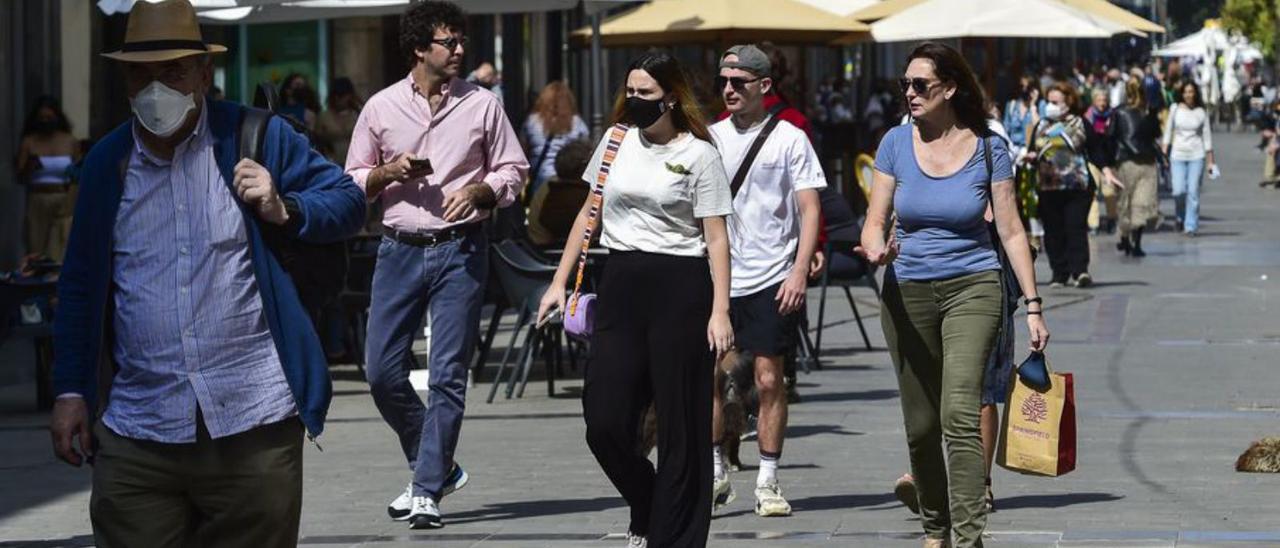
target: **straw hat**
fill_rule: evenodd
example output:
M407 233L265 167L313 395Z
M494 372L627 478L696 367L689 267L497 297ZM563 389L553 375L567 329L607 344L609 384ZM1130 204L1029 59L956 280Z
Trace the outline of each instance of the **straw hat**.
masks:
M106 57L123 62L140 63L162 62L195 55L226 52L225 46L205 43L197 21L196 12L188 0L164 0L157 2L138 0L129 15L124 45L119 51L101 54Z

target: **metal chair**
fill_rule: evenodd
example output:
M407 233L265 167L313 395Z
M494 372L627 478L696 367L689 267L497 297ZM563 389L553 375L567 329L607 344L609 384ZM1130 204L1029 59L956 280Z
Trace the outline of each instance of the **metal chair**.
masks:
M562 354L560 349L562 338L558 325L547 325L540 329L535 324L535 316L541 298L548 288L556 270L556 265L542 261L528 249L516 241L506 240L491 245L491 271L495 275L508 303L517 311L518 317L510 342L493 380L487 402L492 403L507 371L507 367L518 340L523 338L521 355L507 379L506 397L522 397L536 356L541 352L546 357L548 396L554 395L554 382L557 368ZM515 392L518 378L519 392Z

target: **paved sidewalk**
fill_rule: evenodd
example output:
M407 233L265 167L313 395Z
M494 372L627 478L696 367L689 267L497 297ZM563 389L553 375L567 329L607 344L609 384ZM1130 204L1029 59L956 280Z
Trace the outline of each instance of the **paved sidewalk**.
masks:
M1280 476L1234 473L1233 461L1252 440L1280 432L1280 197L1280 192L1256 187L1261 162L1251 135L1215 135L1224 178L1205 182L1203 236L1192 240L1164 231L1147 237L1149 256L1140 262L1116 256L1111 236L1094 238L1095 289L1044 290L1052 339L1049 356L1056 369L1075 372L1080 438L1078 471L1058 479L1033 478L998 470L993 474L998 511L989 518L990 546L1280 546ZM545 384L533 379L524 398L484 404L488 383L473 388L458 457L472 475L470 486L444 501L445 529L417 533L385 517L384 505L402 488L409 475L392 433L381 421L355 368L335 369L335 398L321 450L307 445L302 545L324 546L559 547L623 546L628 513L584 444L578 381L559 381L557 398L547 398ZM843 298L831 295L823 370L799 378L804 402L793 407L780 478L795 509L793 518L760 519L751 512L754 469L733 475L740 498L713 521L711 546L919 547L920 523L892 498L892 481L906 470L906 450L895 383L869 290L855 291L876 350L864 351ZM0 389L0 546L83 546L92 544L87 512L89 474L53 462L43 415L30 413L29 385ZM754 465L754 445L744 444L743 461ZM0 361L16 359L10 344Z

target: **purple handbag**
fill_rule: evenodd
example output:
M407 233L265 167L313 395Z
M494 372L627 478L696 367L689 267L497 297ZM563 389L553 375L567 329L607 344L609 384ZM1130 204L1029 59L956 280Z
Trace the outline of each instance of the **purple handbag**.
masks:
M602 208L603 188L612 164L628 129L624 124L616 124L611 131L592 193L592 205L590 209L584 233L577 270L574 291L569 300L563 324L566 333L580 337L589 337L593 332L594 326L596 295L591 293L584 294L580 292L588 257L588 250Z

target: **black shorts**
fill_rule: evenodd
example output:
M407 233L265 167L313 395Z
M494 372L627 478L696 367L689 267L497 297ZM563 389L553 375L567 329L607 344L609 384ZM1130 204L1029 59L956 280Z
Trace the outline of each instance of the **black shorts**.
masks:
M798 311L784 316L778 312L779 304L775 298L782 284L781 282L756 293L731 299L730 315L735 334L735 343L738 349L758 355L767 356L785 356L794 349L800 317Z

